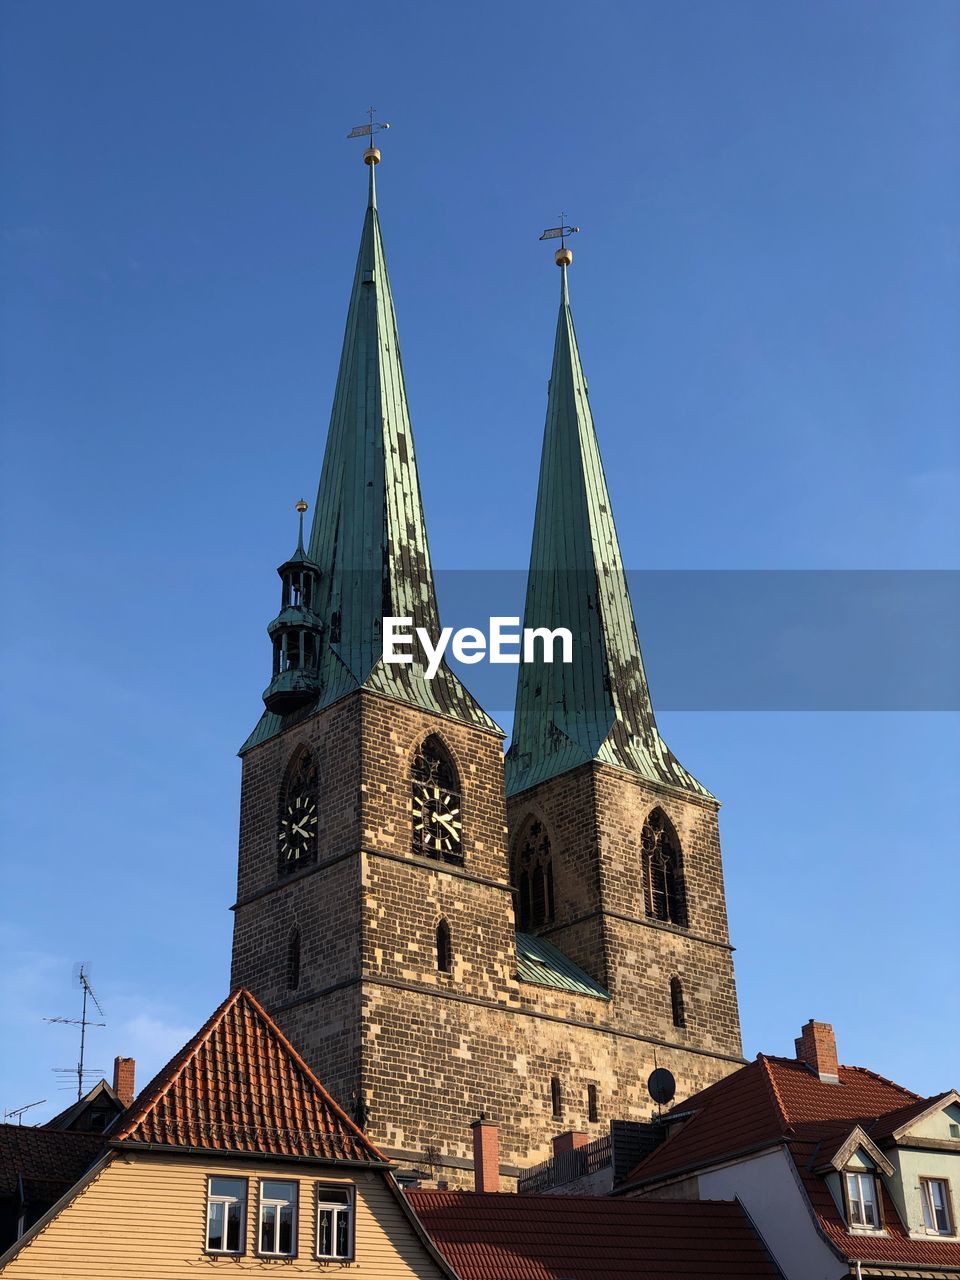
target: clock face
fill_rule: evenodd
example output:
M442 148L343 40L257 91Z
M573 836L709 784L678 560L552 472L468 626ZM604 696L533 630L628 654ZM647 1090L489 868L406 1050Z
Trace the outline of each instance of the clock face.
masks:
M430 856L460 857L462 853L462 828L460 802L459 796L445 788L435 780L414 781L413 790L413 804L414 834L421 851Z
M308 794L291 795L281 816L279 841L282 866L289 870L312 857L315 852L318 828L317 802Z

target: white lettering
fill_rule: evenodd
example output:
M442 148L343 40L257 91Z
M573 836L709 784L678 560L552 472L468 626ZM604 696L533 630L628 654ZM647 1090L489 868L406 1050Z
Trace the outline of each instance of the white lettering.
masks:
M553 631L546 628L525 628L523 640L523 661L530 664L536 660L535 649L535 642L538 637L543 643L543 662L552 663L554 659L554 643L558 637L561 641L561 661L566 664L572 663L572 634L569 629L560 627Z
M387 663L408 664L413 662L412 652L401 652L397 647L401 644L412 647L412 637L409 633L403 634L398 632L397 627L411 627L413 619L409 617L384 617L383 622L383 658Z

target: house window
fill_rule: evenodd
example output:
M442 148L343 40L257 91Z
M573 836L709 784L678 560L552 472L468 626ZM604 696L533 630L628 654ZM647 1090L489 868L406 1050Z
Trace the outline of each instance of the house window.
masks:
M446 919L441 919L437 926L436 933L436 962L438 972L450 974L453 967L451 934L449 925Z
M920 1178L920 1185L924 1226L928 1232L943 1235L953 1235L952 1218L948 1184L946 1179Z
M555 914L554 885L550 837L541 823L536 818L525 825L514 849L512 876L514 886L517 890L519 925L522 930L535 929L552 923Z
M353 1188L321 1185L317 1190L317 1258L322 1259L349 1259L353 1257Z
M551 1096L552 1114L554 1119L561 1119L563 1114L563 1103L561 1083L559 1077L553 1076L551 1079Z
M208 1183L206 1251L212 1253L242 1254L244 1250L244 1229L246 1217L247 1179L241 1178L210 1177Z
M876 1178L871 1172L846 1172L845 1183L848 1207L848 1222L853 1226L879 1228L880 1224Z
M259 1253L270 1256L293 1257L296 1252L297 1182L265 1179L260 1182L259 1215Z
M598 1109L598 1096L597 1085L590 1083L587 1088L588 1118L588 1122L597 1122L599 1118Z
M683 989L680 979L675 976L670 980L670 992L673 1027L683 1029L686 1025Z
M651 918L685 927L687 920L681 865L681 855L679 841L671 824L661 809L655 809L644 823L641 834L641 843L646 915Z

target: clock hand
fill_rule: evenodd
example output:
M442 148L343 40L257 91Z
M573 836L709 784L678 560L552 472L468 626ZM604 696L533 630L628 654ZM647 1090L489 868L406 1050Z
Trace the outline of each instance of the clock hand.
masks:
M310 833L302 827L297 824L294 824L292 830L305 838L309 838Z

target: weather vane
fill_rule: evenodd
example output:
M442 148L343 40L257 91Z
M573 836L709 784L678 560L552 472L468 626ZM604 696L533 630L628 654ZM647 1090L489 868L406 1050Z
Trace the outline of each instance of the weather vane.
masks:
M556 252L555 259L558 266L565 267L569 266L572 262L573 257L572 252L566 245L565 241L567 237L580 232L580 227L565 224L566 215L562 210L560 216L560 226L546 229L539 238L541 241L560 238L562 247Z
M380 150L373 143L374 135L380 131L390 129L389 123L376 121L376 109L371 106L368 110L368 123L354 127L347 135L348 139L363 137L369 138L369 143L363 157L365 164L372 165L379 163L381 156Z

